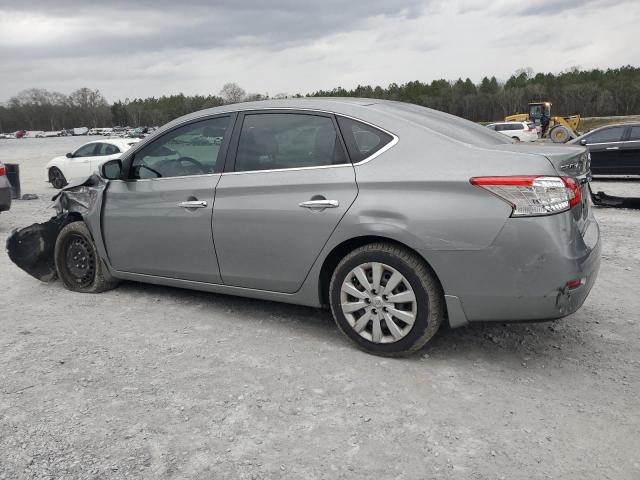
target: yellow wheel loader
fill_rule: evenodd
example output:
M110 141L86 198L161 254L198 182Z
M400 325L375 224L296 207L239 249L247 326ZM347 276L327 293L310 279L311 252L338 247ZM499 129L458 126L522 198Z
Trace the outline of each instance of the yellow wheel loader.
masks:
M565 143L578 136L577 130L580 123L580 115L574 115L569 117L551 116L551 102L531 102L529 105L529 113L516 114L505 117L505 121L533 121L536 125L541 127L541 134L542 138L549 138L555 143Z

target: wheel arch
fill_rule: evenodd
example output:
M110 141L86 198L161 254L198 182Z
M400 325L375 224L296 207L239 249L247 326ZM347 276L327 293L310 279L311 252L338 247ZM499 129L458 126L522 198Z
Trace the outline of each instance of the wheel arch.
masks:
M405 243L389 237L377 235L363 235L347 239L335 246L324 259L319 275L318 286L318 294L321 305L329 305L329 286L333 272L341 260L349 253L357 248L373 243L383 242L393 244L409 250L422 260L425 264L433 273L439 285L442 292L444 292L439 276L428 261L415 249Z

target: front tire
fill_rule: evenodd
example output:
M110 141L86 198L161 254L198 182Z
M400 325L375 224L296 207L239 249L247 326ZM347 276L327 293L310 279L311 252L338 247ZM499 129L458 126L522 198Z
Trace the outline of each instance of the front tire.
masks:
M57 167L53 167L49 169L48 177L49 175L49 181L55 189L62 189L68 183L64 175L61 170L60 171Z
M572 136L570 132L567 128L562 125L556 125L550 130L549 135L553 143L565 143L569 141Z
M343 258L334 271L330 286L330 303L333 316L339 329L363 350L369 353L384 356L402 356L414 353L426 344L436 333L444 317L444 298L441 287L434 273L422 258L405 248L387 243L375 243L358 248Z
M58 235L55 246L54 255L57 273L66 288L72 291L87 293L99 293L114 288L118 283L109 279L105 274L105 268L99 256L89 231L84 222L80 221L74 221L63 227Z

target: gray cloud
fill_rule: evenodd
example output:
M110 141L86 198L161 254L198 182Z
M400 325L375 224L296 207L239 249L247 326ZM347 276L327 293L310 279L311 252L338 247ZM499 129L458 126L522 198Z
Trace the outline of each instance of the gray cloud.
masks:
M385 85L391 82L466 77L478 80L486 74L506 78L518 68L530 66L537 71L559 71L578 64L586 68L617 66L637 62L640 47L635 40L640 11L638 0L540 0L515 3L511 0L333 0L315 1L295 0L141 0L131 1L57 0L0 1L0 102L24 88L36 87L67 92L82 86L101 89L109 99L178 93L216 93L226 81L236 81L249 91L301 93L338 86L350 87L364 83Z
M397 0L393 2L378 0L367 1L365 9L362 3L333 0L314 2L283 0L265 2L258 0L241 2L229 0L216 1L192 0L187 2L139 0L133 3L124 1L100 2L63 0L59 1L20 1L6 10L4 14L14 16L34 14L52 17L63 24L72 21L83 36L54 39L36 45L28 44L17 49L0 45L0 58L75 56L109 54L116 52L129 54L148 50L229 48L259 45L274 49L288 48L338 32L358 28L371 17L382 16L396 18L414 18L419 15L425 2L421 0ZM127 27L115 32L111 27L119 22Z

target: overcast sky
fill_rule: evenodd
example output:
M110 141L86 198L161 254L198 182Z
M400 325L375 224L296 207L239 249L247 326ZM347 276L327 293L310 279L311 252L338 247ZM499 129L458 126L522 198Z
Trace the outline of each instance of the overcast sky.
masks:
M558 72L573 66L584 68L606 68L631 64L640 67L640 0L308 0L137 0L133 2L114 0L0 0L0 101L4 101L24 88L36 87L68 93L80 87L99 88L108 100L167 94L216 94L225 82L237 82L250 93L303 93L340 86L348 88L361 84L382 85L416 80L471 78L477 82L485 75L506 79L518 68L530 67L535 71Z

